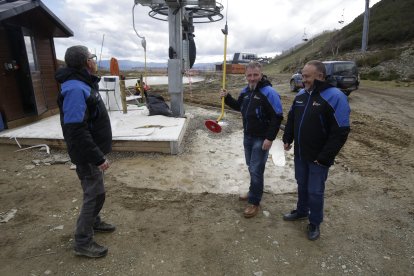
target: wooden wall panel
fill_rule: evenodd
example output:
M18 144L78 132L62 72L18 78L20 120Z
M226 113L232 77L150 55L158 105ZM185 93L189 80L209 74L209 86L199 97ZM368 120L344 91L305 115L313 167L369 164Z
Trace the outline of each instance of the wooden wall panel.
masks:
M35 43L36 45L37 56L41 73L42 85L47 107L48 109L52 109L57 107L57 103L56 103L59 87L54 77L56 70L56 59L53 46L53 42L52 38L37 38Z

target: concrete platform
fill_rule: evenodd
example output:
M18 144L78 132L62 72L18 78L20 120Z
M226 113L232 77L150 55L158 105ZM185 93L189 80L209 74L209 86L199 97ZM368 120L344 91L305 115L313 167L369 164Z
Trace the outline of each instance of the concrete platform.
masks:
M178 154L180 145L183 139L186 129L188 123L187 118L175 118L158 115L154 116L148 116L148 110L145 106L137 107L129 104L127 113L123 115L122 111L109 111L113 135L113 151L156 152L170 154ZM7 144L19 144L22 146L29 146L45 144L51 147L64 149L66 147L61 128L59 115L55 115L34 123L13 129L7 130L0 132L0 143Z

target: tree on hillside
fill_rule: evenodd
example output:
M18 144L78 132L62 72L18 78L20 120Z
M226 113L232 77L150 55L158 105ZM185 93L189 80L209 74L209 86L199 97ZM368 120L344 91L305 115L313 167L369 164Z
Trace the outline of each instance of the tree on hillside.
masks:
M342 36L340 32L337 34L335 39L330 39L328 43L328 45L332 54L333 57L336 57L338 55L341 45L342 40Z

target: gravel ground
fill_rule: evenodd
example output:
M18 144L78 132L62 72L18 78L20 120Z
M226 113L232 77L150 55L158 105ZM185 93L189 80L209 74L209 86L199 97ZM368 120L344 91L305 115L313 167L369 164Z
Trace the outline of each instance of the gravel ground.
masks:
M38 150L15 153L16 146L0 145L0 213L3 220L11 210L9 221L0 223L0 275L305 275L411 275L414 270L414 201L413 169L414 94L411 90L364 87L364 82L360 89L350 95L352 131L346 145L340 153L327 181L325 208L325 220L321 227L321 238L313 243L306 239L306 222L284 222L280 216L295 206L296 192L274 193L268 192L264 195L261 213L252 219L246 219L241 215L246 203L238 201L236 193L223 194L190 189L201 183L214 185L214 178L231 186L234 180L247 182L240 141L232 138L240 132L240 117L230 111L226 117L227 125L220 135L212 135L203 128L204 120L214 118L219 112L211 107L193 115L181 153L176 156L135 153L111 153L112 166L106 175L107 197L103 212L104 219L117 225L116 233L96 235L96 241L109 247L109 255L103 259L91 260L75 257L72 252L73 231L81 203L81 189L75 174L65 162L66 153L52 150L52 155L56 160L42 161L50 157ZM204 82L185 89L187 101L219 106L216 92L220 86L213 76ZM294 94L288 91L286 75L274 76L272 82L281 95L286 114ZM241 77L230 76L229 91L235 94L243 81ZM279 182L268 175L270 187L277 187ZM206 152L205 145L215 145Z

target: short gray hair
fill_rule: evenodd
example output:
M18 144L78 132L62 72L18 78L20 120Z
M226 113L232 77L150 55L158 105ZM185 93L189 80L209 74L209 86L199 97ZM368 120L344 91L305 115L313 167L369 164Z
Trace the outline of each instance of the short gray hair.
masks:
M85 67L87 63L87 61L89 57L89 51L87 47L81 45L78 45L70 47L66 50L65 57L65 62L67 66L68 67L77 69L81 69Z
M262 68L262 64L260 62L254 61L249 62L246 66L246 69L251 68L251 69L258 68L261 72Z
M310 65L315 67L317 71L318 72L323 74L323 78L327 77L326 76L326 68L325 66L321 61L317 60L312 60L308 62L304 65Z

